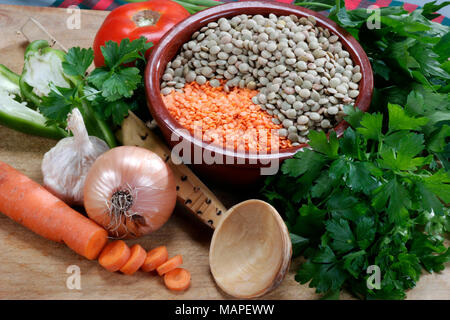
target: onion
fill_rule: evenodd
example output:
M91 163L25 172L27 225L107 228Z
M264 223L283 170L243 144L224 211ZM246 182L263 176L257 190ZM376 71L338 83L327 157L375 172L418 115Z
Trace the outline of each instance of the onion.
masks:
M174 209L177 196L174 178L171 171L160 157L148 150L142 148L129 146L122 146L110 150L99 157L92 166L86 179L84 190L84 204L88 216L106 229L112 237L121 238L129 238L138 237L152 232L164 225L171 215Z

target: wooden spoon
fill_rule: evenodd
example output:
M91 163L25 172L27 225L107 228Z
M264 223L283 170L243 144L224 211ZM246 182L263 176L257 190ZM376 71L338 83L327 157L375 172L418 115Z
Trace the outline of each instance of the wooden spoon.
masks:
M277 211L269 204L260 200L249 200L239 203L228 210L186 165L176 165L172 163L168 147L134 114L130 113L123 123L121 129L117 134L118 139L125 145L131 145L146 148L156 153L171 167L177 184L178 202L186 207L193 214L210 227L215 229L212 239L209 256L211 272L217 284L225 293L238 298L252 298L262 296L277 287L284 278L289 268L292 252L291 242L287 228Z

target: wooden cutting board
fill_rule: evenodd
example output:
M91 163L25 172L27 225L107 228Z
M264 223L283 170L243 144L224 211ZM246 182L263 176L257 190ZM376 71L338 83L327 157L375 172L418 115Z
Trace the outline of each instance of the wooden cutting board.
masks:
M97 262L87 260L76 254L63 245L54 243L38 236L4 216L0 214L0 299L195 299L230 299L215 284L209 270L208 255L212 231L197 220L192 218L181 208L177 208L169 222L157 232L137 240L128 241L130 245L139 242L146 250L161 245L167 245L170 255L182 254L185 261L184 266L192 273L192 287L184 293L175 294L166 289L160 277L141 272L131 276L108 272L99 266ZM30 15L35 18L59 40L67 49L73 46L90 47L96 33L107 13L99 11L81 11L81 30L68 30L65 24L70 14L64 9L0 5L0 62L19 74L23 65L23 54L28 42L19 31ZM40 168L42 156L57 142L20 133L0 126L0 161L6 162L41 184L42 178ZM450 267L440 274L424 274L417 287L408 293L408 299L450 299ZM294 278L296 269L303 259L299 258L293 261L290 272L280 287L263 298L268 299L318 299L314 291L306 285L299 285ZM238 196L220 186L204 181L228 207L245 199L248 195L242 194ZM78 266L81 273L81 290L67 288L66 281L72 273L67 273L68 268L73 265ZM343 293L342 298L352 298L347 294Z

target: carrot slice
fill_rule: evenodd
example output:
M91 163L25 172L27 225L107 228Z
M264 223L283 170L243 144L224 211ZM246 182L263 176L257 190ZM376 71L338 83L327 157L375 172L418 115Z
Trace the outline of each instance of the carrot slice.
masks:
M118 271L123 267L130 257L131 254L130 249L123 240L117 240L110 243L104 248L99 257L99 263L106 269L112 272Z
M123 267L119 269L121 272L125 274L130 275L134 274L143 264L146 258L146 251L139 244L135 244L135 245L131 247L130 253L130 257Z
M161 265L156 269L158 274L161 276L168 272L173 270L175 269L183 263L183 260L181 255L176 255Z
M185 269L181 268L177 268L167 272L164 276L164 282L167 288L173 291L183 291L187 289L190 285L191 276L189 272Z
M149 251L143 265L142 266L142 270L146 272L154 271L155 269L168 260L168 252L166 247L164 246L160 246Z

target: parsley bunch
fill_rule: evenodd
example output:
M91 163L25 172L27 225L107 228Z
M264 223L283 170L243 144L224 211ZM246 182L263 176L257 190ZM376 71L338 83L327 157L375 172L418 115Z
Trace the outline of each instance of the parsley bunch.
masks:
M146 38L142 37L131 42L126 38L121 41L120 46L115 42L111 41L106 42L105 46L100 48L105 60L105 66L95 69L89 76L86 81L92 86L87 89L93 91L98 90L94 99L90 98L97 110L106 118L112 120L114 124L120 125L127 114L129 110L135 110L139 106L139 102L143 103L144 91L144 84L142 76L146 63L145 52L152 47L152 43L147 42ZM129 64L134 62L134 66Z
M436 1L425 4L423 8L410 13L400 7L389 7L374 11L364 9L346 10L344 0L321 0L325 5L333 5L328 16L358 39L371 61L375 79L375 88L370 113L364 113L350 106L344 108L350 126L339 140L332 131L328 139L323 132L311 132L309 136L311 149L306 149L283 163L280 174L267 178L263 191L264 196L283 213L290 232L295 255L303 255L307 261L299 269L295 280L307 284L326 297L336 298L344 287L359 298L374 299L401 299L405 297L405 291L415 286L424 268L429 272L443 270L446 262L450 261L450 251L444 243L444 237L450 230L450 101L450 28L430 21L436 16L434 12L450 3L446 1L437 6ZM381 275L380 287L368 286L368 266L378 265ZM297 1L298 5L307 5L306 1ZM379 27L373 25L378 18Z
M308 260L300 268L295 279L301 283L310 281L310 287L315 287L318 293L335 294L345 287L359 297L388 299L405 297L405 290L414 287L420 276L422 267L430 272L443 270L445 261L450 261L450 252L444 244L443 233L450 231L449 210L444 204L450 203L450 173L440 166L439 161L433 156L430 145L425 143L426 135L423 131L429 123L429 118L408 114L400 105L390 104L388 108L388 130L383 132L383 115L379 113L369 114L346 106L347 120L351 125L339 141L333 131L328 138L323 132L310 132L310 148L283 162L282 174L269 178L263 191L267 198L286 214L286 222L291 232L295 255L302 253ZM366 282L369 276L366 271L369 265L379 266L382 276L380 289L368 289Z

